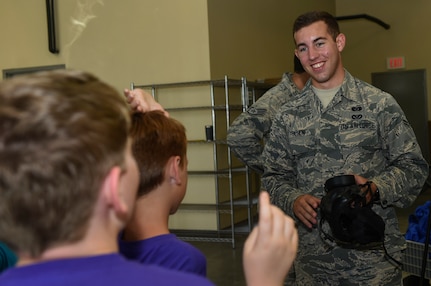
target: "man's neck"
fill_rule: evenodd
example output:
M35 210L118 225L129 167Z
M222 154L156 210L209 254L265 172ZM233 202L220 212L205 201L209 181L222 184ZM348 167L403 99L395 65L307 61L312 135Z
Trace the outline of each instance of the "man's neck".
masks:
M340 65L330 79L324 82L318 82L314 79L312 79L312 85L317 88L323 90L328 89L332 89L338 86L342 85L343 82L345 77L345 72L344 68Z

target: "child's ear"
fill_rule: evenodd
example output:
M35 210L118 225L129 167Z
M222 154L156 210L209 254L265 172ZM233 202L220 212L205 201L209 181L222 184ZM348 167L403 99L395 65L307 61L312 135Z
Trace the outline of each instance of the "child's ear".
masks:
M110 170L105 179L103 186L103 192L104 198L108 206L112 208L118 216L122 219L127 217L129 209L125 200L124 194L121 193L120 187L121 171L121 167L115 166Z
M177 184L181 184L181 175L180 177L181 171L181 160L180 156L172 156L168 161L168 175L170 179L170 181L175 183Z

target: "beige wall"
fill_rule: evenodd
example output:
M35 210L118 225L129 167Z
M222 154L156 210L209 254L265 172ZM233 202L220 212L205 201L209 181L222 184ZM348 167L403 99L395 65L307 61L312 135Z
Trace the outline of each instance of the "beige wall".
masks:
M48 52L46 20L45 1L39 0L35 1L17 0L0 0L0 33L1 37L0 52L0 69L17 68L21 67L58 64L63 62L59 57Z
M0 33L3 39L0 48L0 69L5 69L58 64L65 64L69 68L75 68L90 71L112 84L120 90L134 82L138 84L146 84L156 82L185 81L210 78L207 8L206 1L198 0L173 1L169 0L86 0L57 0L57 9L59 44L60 54L54 56L48 50L45 0L0 0ZM74 25L72 19L80 23Z
M386 72L386 57L405 56L406 70L425 69L429 71L431 67L431 40L429 36L429 29L431 29L431 18L428 14L431 10L431 2L426 0L418 0L411 3L401 0L382 0L378 1L372 0L336 0L336 16L359 14L368 14L382 20L391 26L389 31L369 21L363 20L352 20L340 22L340 27L347 37L347 44L343 54L344 64L352 74L366 81L371 83L371 72ZM429 76L427 80L428 98L430 97L431 85ZM428 100L428 110L431 110L431 100ZM431 112L427 113L431 116Z
M431 8L431 1L419 0L408 6L404 0L351 0L347 1L321 0L305 1L297 5L285 0L184 0L180 1L164 0L56 0L60 54L55 55L48 52L45 4L44 0L0 0L0 31L2 38L0 49L0 69L5 69L46 65L64 64L68 67L90 70L120 89L129 86L130 82L141 84L219 78L226 74L232 77L245 76L250 79L278 77L285 71L292 69L291 53L293 49L291 26L295 16L307 10L324 9L334 13L338 16L365 13L379 18L391 25L390 31L364 19L340 22L341 29L347 36L347 45L343 55L345 66L357 77L369 81L371 72L386 71L386 57L405 56L406 69L429 68L431 64L431 42L427 37L427 28L431 26L431 18L427 16ZM85 26L72 24L72 18L87 24ZM87 3L89 7L78 7L83 3Z
M323 9L335 12L334 0L312 0L297 5L285 0L184 0L180 1L166 0L56 0L57 23L59 55L52 54L48 51L45 0L0 0L0 32L3 38L0 56L0 69L6 69L47 65L64 64L69 68L83 69L92 72L121 90L132 82L139 84L159 83L222 78L225 74L234 79L245 75L248 79L280 77L283 72L292 69L292 59L293 47L291 33L291 26L295 15L310 9Z

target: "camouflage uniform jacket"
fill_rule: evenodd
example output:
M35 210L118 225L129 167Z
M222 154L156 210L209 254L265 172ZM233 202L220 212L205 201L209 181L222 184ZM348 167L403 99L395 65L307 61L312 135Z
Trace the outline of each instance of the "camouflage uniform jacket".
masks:
M274 118L270 135L262 155L265 160L265 169L262 179L263 187L270 193L272 202L294 218L293 204L297 197L303 194L310 194L320 199L324 194L323 184L328 178L343 174L358 174L372 181L379 187L381 202L373 205L373 210L382 217L386 224L385 235L385 245L389 252L400 251L405 245L404 238L400 233L394 207L407 207L412 203L420 192L428 175L428 165L422 154L414 133L401 108L391 95L356 78L345 70L345 78L339 90L327 108L323 108L320 101L311 88L309 81L301 93L287 101ZM301 243L311 240L316 248L310 247L306 252L318 251L318 230L307 231L302 223L299 229Z
M268 138L273 118L280 107L292 96L300 92L292 81L292 73L284 73L281 82L269 90L252 105L248 110L237 117L229 128L227 136L227 142L229 146L234 153L240 160L259 173L263 173L263 163L261 156L263 149L263 143Z

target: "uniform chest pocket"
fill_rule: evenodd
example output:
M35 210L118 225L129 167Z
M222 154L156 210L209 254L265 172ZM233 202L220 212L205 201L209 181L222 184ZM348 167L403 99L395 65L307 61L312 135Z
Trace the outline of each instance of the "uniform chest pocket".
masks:
M305 129L303 130L293 130L289 131L290 151L293 156L299 156L306 155L315 154L316 150L316 138L314 130Z
M360 148L366 150L374 150L380 148L379 138L375 122L367 120L363 120L361 121L351 121L340 125L339 134L339 143L342 149L347 150L356 148Z

